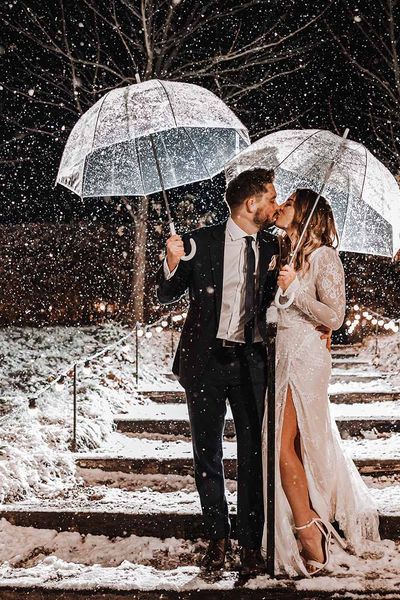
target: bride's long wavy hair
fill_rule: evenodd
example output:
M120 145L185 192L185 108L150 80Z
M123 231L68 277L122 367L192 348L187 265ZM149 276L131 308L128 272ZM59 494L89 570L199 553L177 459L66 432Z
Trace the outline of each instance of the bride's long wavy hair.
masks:
M325 198L321 196L318 202L310 221L295 259L294 266L295 270L307 270L309 266L309 256L313 250L323 245L331 247L337 247L339 242L338 235L331 206ZM295 235L294 246L299 238L317 197L317 193L309 189L302 188L296 190L294 204L294 215L292 225L295 230ZM285 235L286 251L290 253L290 241L289 236Z

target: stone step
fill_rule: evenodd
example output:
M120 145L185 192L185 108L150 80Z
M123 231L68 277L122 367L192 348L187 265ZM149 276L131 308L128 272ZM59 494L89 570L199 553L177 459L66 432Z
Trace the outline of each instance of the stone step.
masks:
M118 471L126 473L143 474L150 474L190 476L194 476L193 466L193 462L191 458L182 457L174 458L134 458L112 457L90 457L86 458L77 458L76 463L80 468L93 469L100 469L104 471ZM364 475L391 475L396 473L400 473L400 458L384 459L361 458L353 460L360 473ZM236 458L224 458L225 477L228 479L236 479Z
M357 343L355 344L332 344L332 353L336 352L349 353L358 353L361 348L362 344L361 343Z
M264 585L258 583L256 588L252 585L246 586L237 582L237 573L224 572L213 585L210 579L203 579L196 570L185 569L184 573L177 573L176 585L163 586L158 584L155 590L147 585L141 590L137 574L131 576L132 567L127 567L125 572L118 568L114 577L120 579L124 576L125 581L121 581L120 590L115 583L111 574L108 584L100 584L95 581L91 584L85 571L78 573L79 585L69 579L64 585L59 579L56 583L46 582L35 586L20 577L16 587L0 582L0 600L295 600L328 600L334 598L338 600L390 600L399 600L397 577L394 582L383 580L371 581L371 577L361 586L359 577L353 579L353 584L342 579L335 580L335 585L329 580L329 590L326 589L326 576L318 585L317 577L313 578L313 586L308 589L301 586L302 578L299 583L283 578L277 578L272 581L266 580ZM165 584L165 577L160 571L157 578ZM149 573L151 581L155 579L155 568ZM170 580L172 574L168 573Z
M164 435L172 435L190 437L191 434L189 421L181 419L140 419L116 418L115 423L118 431L122 433L140 434L144 433ZM387 417L379 419L367 419L359 418L337 419L336 422L341 435L346 437L351 436L357 436L361 434L361 430L370 430L374 428L378 433L387 432L400 432L400 419ZM235 432L234 423L232 419L226 419L224 435L227 437L235 437Z
M332 362L332 367L335 368L346 369L350 369L355 367L357 368L361 368L365 369L371 366L371 362L367 360L363 359L353 358L354 357L348 358L347 357L339 358L334 356Z
M204 528L203 519L201 513L159 512L134 512L130 510L104 510L42 509L19 509L7 508L3 505L0 509L0 519L3 518L13 525L21 527L32 527L38 529L47 529L59 531L73 531L82 534L103 535L110 538L119 537L126 537L131 535L155 537L163 539L172 537L191 540L195 540L203 536ZM380 534L382 538L397 540L400 536L400 514L380 515ZM236 514L230 513L232 528L231 538L236 539Z
M375 391L362 391L358 392L347 392L330 394L330 400L332 403L339 404L341 403L346 404L376 402L400 399L400 391L391 391L387 392ZM186 403L184 391L148 391L142 392L142 396L147 399L162 404Z
M343 383L372 383L378 381L385 382L385 375L366 374L353 372L343 372L341 373L333 373L330 379L330 384Z
M352 358L356 358L360 355L357 351L351 352L347 352L339 350L332 350L331 353L333 359L341 359Z

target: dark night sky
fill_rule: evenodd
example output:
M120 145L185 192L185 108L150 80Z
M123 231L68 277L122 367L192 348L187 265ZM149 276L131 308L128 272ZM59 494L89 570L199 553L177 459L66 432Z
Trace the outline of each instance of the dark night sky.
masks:
M377 141L370 127L367 112L372 99L372 90L368 88L329 35L326 24L337 32L354 37L354 25L341 2L285 2L289 9L289 17L285 27L292 28L329 4L329 8L322 19L294 39L293 49L309 44L313 47L303 55L306 68L288 77L276 79L259 93L255 93L237 106L232 106L249 129L253 140L265 129L273 129L296 115L302 115L288 127L337 129L341 133L345 127L350 127L350 137L364 143L393 169L397 168L396 162ZM105 220L126 218L124 211L116 211L118 199L106 205L102 199L81 200L54 184L58 165L67 135L78 116L35 103L28 97L19 96L9 91L14 88L27 92L32 86L35 90L35 101L47 87L31 74L24 72L21 57L34 53L38 64L58 76L59 64L48 51L36 47L3 21L1 39L3 70L2 106L6 115L12 114L23 125L33 128L39 125L52 132L52 137L33 133L19 142L2 144L7 159L16 155L35 157L33 161L2 166L2 180L0 194L0 222L67 221L81 218ZM275 15L282 13L282 2L264 2L240 18L241 34L245 41L257 35L272 21ZM223 189L223 177L219 176L212 182L205 182L189 188L200 204L211 202L217 211L221 206L218 198ZM66 13L77 45L81 29L77 26L84 18L84 1L66 2ZM207 31L193 42L193 59L200 59L214 48L215 31ZM35 8L46 27L59 16L54 2L28 2L27 6ZM28 27L20 2L11 2L2 9L7 20L13 25ZM218 25L218 40L229 39L238 19ZM4 142L24 131L17 124L8 122L4 129ZM368 56L369 51L360 40L358 49L362 56ZM114 47L110 37L110 54L115 53L122 60L120 50ZM248 80L261 75L259 71L249 68ZM349 5L355 15L358 3L353 2ZM186 190L181 188L174 196L180 198ZM371 18L379 19L379 13L372 11ZM220 7L225 3L215 3Z

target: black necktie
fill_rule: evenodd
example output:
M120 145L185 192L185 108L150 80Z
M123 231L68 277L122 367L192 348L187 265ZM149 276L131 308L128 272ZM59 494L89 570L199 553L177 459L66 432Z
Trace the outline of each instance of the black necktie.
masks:
M245 300L245 324L244 328L245 342L251 344L254 340L254 321L255 323L254 315L255 293L255 254L252 246L253 238L252 236L246 236L246 277Z

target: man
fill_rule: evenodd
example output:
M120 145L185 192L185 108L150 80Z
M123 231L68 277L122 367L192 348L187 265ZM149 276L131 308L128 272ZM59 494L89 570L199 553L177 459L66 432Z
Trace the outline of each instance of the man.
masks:
M275 293L279 262L279 247L276 237L264 230L275 222L278 210L273 171L259 168L243 172L228 184L225 196L231 215L226 222L193 231L180 237L175 234L168 239L166 259L158 274L157 294L160 302L166 304L177 301L189 288L190 305L172 368L185 390L191 427L196 483L202 507L206 537L211 541L200 565L207 570L218 570L224 567L226 553L229 547L230 524L225 491L222 449L222 442L227 398L231 405L237 437L237 535L241 550L241 570L244 575L264 572L264 563L260 550L264 519L262 478L261 433L266 387L266 310ZM190 236L196 241L197 252L190 261L180 261L189 245Z

